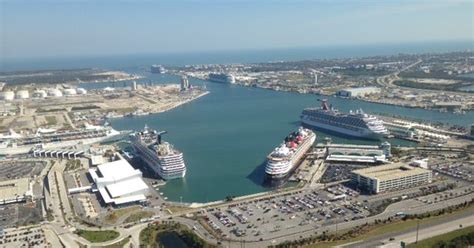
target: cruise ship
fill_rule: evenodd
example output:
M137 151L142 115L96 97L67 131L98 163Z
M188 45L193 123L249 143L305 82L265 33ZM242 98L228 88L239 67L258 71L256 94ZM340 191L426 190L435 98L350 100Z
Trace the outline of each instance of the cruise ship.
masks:
M159 65L152 65L150 68L151 73L163 74L167 72L167 71L163 66Z
M131 142L136 154L138 155L155 174L165 180L169 180L184 177L186 173L186 168L183 157L183 153L175 149L172 145L167 142L162 142L162 135L166 132L157 132L156 130L152 130L145 126L144 130L130 135Z
M301 117L301 121L303 125L313 128L317 128L337 133L346 136L365 139L379 140L384 136L388 135L388 129L383 125L383 121L372 115L367 114L361 109L347 113L342 113L335 109L328 106L327 100L322 100L322 106L319 108L307 108L303 110Z
M269 179L280 179L285 177L298 166L301 160L306 153L312 146L316 138L316 134L310 130L300 127L298 131L290 133L285 139L283 143L278 147L273 150L268 156L265 168L265 173Z
M225 73L210 73L208 77L209 82L210 81L224 83L228 83L232 84L235 83L235 78L233 75Z
M36 133L31 135L25 135L18 134L11 130L9 135L0 135L0 155L9 155L24 154L29 152L35 148L48 149L54 149L72 147L78 145L86 145L103 142L110 142L122 139L129 132L125 131L118 131L108 126L98 126L86 125L86 127L82 129L69 131L57 131L53 129L38 129Z

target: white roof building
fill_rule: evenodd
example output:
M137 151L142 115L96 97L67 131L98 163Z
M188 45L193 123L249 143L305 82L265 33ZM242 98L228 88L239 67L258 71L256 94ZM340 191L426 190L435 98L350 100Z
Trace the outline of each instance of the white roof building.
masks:
M95 186L106 204L120 205L123 204L137 202L146 200L146 195L148 191L148 185L143 180L141 171L132 167L125 159L118 160L99 165L96 169L89 169L89 172L95 184Z

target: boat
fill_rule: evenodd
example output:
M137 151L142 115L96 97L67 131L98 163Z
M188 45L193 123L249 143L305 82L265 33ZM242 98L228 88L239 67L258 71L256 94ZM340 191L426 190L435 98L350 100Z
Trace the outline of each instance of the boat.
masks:
M232 84L235 83L235 78L232 74L222 73L210 73L208 76L208 80L210 81L224 83L228 83Z
M321 108L308 108L304 109L301 115L301 122L304 126L316 129L320 129L342 135L342 136L373 140L379 140L390 133L384 125L382 120L380 120L375 116L367 114L361 109L347 113L343 113L329 106L327 100L322 100Z
M84 128L76 130L62 131L55 131L40 129L35 133L30 135L21 135L13 132L12 134L0 136L0 155L11 155L24 154L28 153L34 149L40 148L43 149L55 149L71 147L78 145L88 145L96 143L110 142L117 141L126 136L130 132L124 131L118 131L109 126L98 126L86 125Z
M151 73L164 74L168 71L162 66L160 65L152 65L150 68Z
M174 148L170 143L162 141L162 135L167 132L162 131L160 132L151 129L146 126L142 131L130 134L131 143L136 155L140 157L143 162L154 172L155 176L158 176L165 180L168 180L185 177L186 172L186 168L183 156L183 153Z
M312 131L305 128L301 127L296 131L291 133L287 136L282 144L274 149L267 157L265 171L267 178L272 179L279 179L287 177L299 164L306 153L312 146L316 139L316 134Z

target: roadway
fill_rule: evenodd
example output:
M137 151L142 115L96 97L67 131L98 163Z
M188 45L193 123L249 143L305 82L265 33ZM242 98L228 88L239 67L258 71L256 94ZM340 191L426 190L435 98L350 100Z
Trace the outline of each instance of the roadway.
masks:
M447 216L434 220L429 223L420 224L418 231L418 241L426 239L459 229L460 226L465 227L474 225L474 209L470 209L470 210L463 212L459 215L453 216ZM356 248L371 247L375 247L383 245L383 247L400 247L400 242L403 241L408 244L411 243L415 243L417 239L417 227L413 227L406 230L393 232L394 233L386 233L364 240L346 245L338 246L341 247ZM391 242L390 239L394 239Z

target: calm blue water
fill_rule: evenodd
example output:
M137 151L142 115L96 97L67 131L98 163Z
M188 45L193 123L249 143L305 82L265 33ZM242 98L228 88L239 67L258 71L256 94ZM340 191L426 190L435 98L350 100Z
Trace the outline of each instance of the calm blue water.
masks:
M191 64L232 63L248 63L273 61L336 58L358 57L407 53L446 52L452 51L474 50L474 43L471 41L453 41L449 42L434 42L412 43L388 44L345 46L325 46L309 48L295 48L263 50L223 51L194 53L168 54L145 54L89 57L47 58L25 59L12 59L0 58L0 71L29 70L87 68L94 67L112 69L121 69L131 67L135 68L138 67L148 68L152 64L162 64L166 66L177 66Z
M261 192L269 189L262 187L263 171L263 163L267 154L291 131L298 127L299 114L303 108L316 105L318 96L274 91L207 82L191 79L192 84L200 85L205 83L211 93L189 104L177 108L171 111L159 114L134 118L123 118L112 120L112 125L119 129L141 129L145 123L154 128L168 131L166 138L184 153L188 171L185 179L170 181L162 190L169 199L177 201L182 197L183 201L194 202L203 202L222 199L229 195L240 195ZM462 116L418 109L412 109L339 98L329 97L330 102L337 108L346 111L360 107L369 112L385 113L404 116L415 119L425 119L437 122L447 122L452 124L467 125L474 120L474 111ZM143 72L142 74L149 77L145 82L151 80L158 83L171 82L178 82L179 78L168 75L156 75ZM377 142L368 141L350 140L317 132L319 141L328 136L335 142L341 142L361 144L377 144ZM391 140L393 145L412 145L409 141ZM105 87L103 83L95 87Z
M204 202L222 199L230 195L236 196L269 190L261 186L263 175L263 163L267 154L291 131L298 127L299 114L303 108L316 105L318 96L281 92L214 83L191 79L190 83L199 85L206 84L211 93L197 100L167 112L148 116L114 119L111 124L118 129L128 129L141 130L146 123L153 128L168 131L166 138L184 153L188 170L185 179L169 181L166 186L160 189L169 199L177 201L182 197L183 202ZM178 83L179 79L173 76L152 74L145 72L150 64L179 65L199 63L231 63L282 60L379 55L402 52L406 53L459 50L471 48L473 44L457 43L427 43L423 44L359 47L296 49L266 51L171 55L123 56L96 58L79 58L19 61L3 61L1 70L92 67L98 67L108 69L119 69L146 76L139 83L147 82L160 83ZM397 115L415 119L425 119L434 122L443 122L466 126L474 121L474 112L462 115L376 104L353 100L329 97L330 102L342 111L347 111L351 109L362 108L367 112ZM331 136L334 142L377 144L369 141L350 140ZM87 88L102 88L114 84L103 83L82 85ZM392 145L413 145L408 142L393 140ZM328 135L317 131L319 142ZM115 86L126 85L130 82L119 82Z

